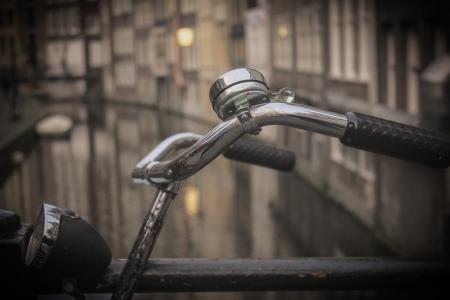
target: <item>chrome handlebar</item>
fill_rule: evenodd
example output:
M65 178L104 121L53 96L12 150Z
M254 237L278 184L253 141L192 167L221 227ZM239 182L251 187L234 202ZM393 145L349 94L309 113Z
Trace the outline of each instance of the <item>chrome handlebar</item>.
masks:
M270 90L263 75L254 69L242 68L226 72L213 83L210 89L210 98L213 109L223 121L204 136L184 134L174 136L164 141L142 160L137 164L132 174L135 181L141 183L150 183L158 186L185 179L191 176L201 169L222 153L235 141L245 134L258 134L262 127L270 125L281 125L308 130L339 138L344 135L347 125L347 116L299 104L290 104L294 99L294 91L288 88L275 92ZM188 149L170 160L158 161L160 154L173 147L178 143L193 143Z
M133 174L134 182L143 182L157 185L166 184L188 178L197 172L221 154L229 146L243 135L247 133L258 133L262 127L272 125L282 125L311 131L338 138L343 136L347 126L347 116L303 105L278 102L270 102L243 109L233 116L219 124L203 137L194 134L184 133L173 136L164 141L136 165ZM158 154L173 148L178 148L177 144L185 146L189 143L193 143L189 148L172 159L160 162Z
M180 149L189 147L202 138L202 136L194 133L188 132L183 132L171 136L165 139L143 158L138 162L132 173L132 177L135 183L141 183L148 184L151 182L155 183L156 182L147 180L147 171L152 165L156 164L160 164L159 160L163 159Z

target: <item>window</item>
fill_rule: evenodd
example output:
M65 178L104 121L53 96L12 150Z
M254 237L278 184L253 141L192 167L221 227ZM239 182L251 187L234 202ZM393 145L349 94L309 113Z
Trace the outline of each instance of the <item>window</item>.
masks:
M141 37L136 40L136 51L137 49L136 57L137 63L141 66L147 66L149 65L148 54L148 44L147 46L148 41L147 37Z
M338 77L342 73L341 44L341 36L343 31L341 27L340 11L339 0L329 0L329 13L330 21L329 19L330 45L330 65L331 75L334 77Z
M90 66L93 67L98 67L102 66L103 61L102 60L102 46L101 41L90 41L89 44L89 48Z
M334 138L330 138L330 148L331 152L330 154L331 160L341 165L354 172L358 172L358 150L348 147L347 147L340 143L340 141Z
M127 61L120 61L115 63L115 68L114 72L115 72L116 85L122 87L133 87L135 83L135 70L133 62L131 61L125 60Z
M46 15L46 34L49 36L51 36L55 34L56 33L54 29L55 29L55 13L52 11L48 11Z
M151 35L153 34L148 34L147 41L146 40L147 48L152 50L145 53L146 57L146 58L150 66L151 66L154 64L154 60L155 56L154 53L155 49L154 42L154 36Z
M84 45L84 41L81 39L74 39L69 41L64 42L64 56L65 66L64 66L71 75L85 75L85 64Z
M352 172L357 174L368 181L373 181L375 178L375 168L374 155L370 153L364 151L360 151L349 147L344 146L339 140L334 138L330 138L330 157L332 161L344 167Z
M155 15L154 16L155 20L162 20L170 17L174 14L175 10L175 0L156 0L154 3L154 11Z
M170 84L168 79L164 77L158 77L157 80L157 100L159 103L166 102L169 100L169 92L170 88L169 84Z
M406 91L407 109L408 113L415 114L419 113L419 73L418 75L419 67L419 58L418 39L418 35L416 30L412 28L409 28L406 33Z
M231 65L234 67L243 67L245 64L245 45L244 38L242 37L237 37L230 40L230 55Z
M310 162L312 162L315 151L314 133L303 130L298 130L297 133L299 134L300 138L301 147L300 149L302 158L306 159Z
M197 81L195 80L188 80L187 85L187 99L190 101L196 102L200 99L198 94Z
M46 67L47 71L45 72L49 75L58 75L62 74L63 70L62 71L61 63L63 60L64 51L63 50L64 47L62 42L58 41L51 41L46 44Z
M198 93L198 85L197 80L187 79L186 81L186 85L182 87L179 88L179 98L182 102L187 104L187 109L189 109L189 105L191 107L196 107L191 105L193 105L200 100Z
M296 27L297 59L297 70L305 72L311 72L318 73L322 71L322 45L321 38L322 32L320 22L320 12L319 7L315 6L305 7L301 9L296 18Z
M157 33L156 38L156 43L155 47L156 59L159 61L166 61L166 36L164 32L161 31Z
M279 69L289 70L292 69L293 62L292 31L289 25L289 19L287 14L281 14L274 17L274 29L273 36L274 34L273 53L273 62L275 67Z
M357 34L356 30L358 29L356 25L356 21L355 2L357 3L361 1L349 0L343 0L343 15L344 41L343 39L344 47L344 76L349 79L355 79L357 74L356 69L357 47L358 46L356 42Z
M397 66L396 53L395 34L392 28L388 28L386 32L385 38L386 56L386 72L385 76L386 86L386 100L388 108L394 109L397 107L396 100L397 96L397 92L396 85L397 87L396 72Z
M53 23L54 27L54 31L56 35L65 35L66 31L66 26L65 22L64 11L63 9L57 9L52 13L54 13L53 17L54 19Z
M144 96L144 102L149 101L149 97L154 98L153 93L155 89L154 84L154 79L149 77L140 77L138 81L137 82L137 86L139 95Z
M166 76L168 71L167 67L169 58L168 47L168 37L167 32L165 27L155 27L152 31L151 39L152 43L152 49L151 53L152 63L152 72L160 76Z
M112 3L112 14L115 16L119 16L125 14L131 13L132 9L132 1L126 0L113 0Z
M164 38L165 46L167 54L166 53L167 63L170 64L174 64L176 60L175 43L177 42L176 39L176 33L175 33L171 31L167 31L166 35Z
M58 41L48 42L46 46L46 52L47 74L52 75L58 75L69 74L73 76L82 75L85 73L85 67L84 44L82 40L78 39L74 39L67 41Z
M151 25L153 20L152 11L152 3L148 0L142 0L138 2L135 2L134 7L135 12L134 13L134 19L136 28L142 28L147 27Z
M114 35L114 43L113 41L115 55L116 54L120 55L129 54L133 54L134 44L134 36L132 28L127 26L128 27L120 27L116 29L115 28Z
M181 14L185 14L194 13L196 8L196 0L181 0L180 3L180 12Z
M99 16L98 16L94 14L86 14L85 21L86 28L86 32L89 34L99 34L100 32L100 23Z
M369 58L368 54L370 13L372 9L371 0L329 0L330 61L330 76L350 80L367 81L369 77Z
M160 12L164 12L165 10L165 4L164 0L155 0L154 5L154 14L155 12L154 18L155 20L159 20L164 19L165 15Z
M446 36L444 28L438 27L434 29L434 51L435 57L438 57L442 55L446 52Z
M181 51L182 66L183 70L190 71L192 71L197 69L197 60L196 53L197 53L195 45L195 40L193 45L188 47L180 47Z
M386 105L389 109L405 111L410 114L415 115L419 114L420 104L420 81L419 70L420 66L418 24L417 20L412 19L399 22L384 22L381 27L380 43L381 47L380 60L380 72L381 102Z
M374 154L369 153L364 151L358 151L359 153L359 175L369 181L373 181L375 178L375 159Z
M230 2L230 20L232 24L238 24L244 22L244 17L246 6L246 1L236 0L234 0Z
M79 33L80 28L79 19L79 13L78 8L74 7L70 8L65 11L66 19L67 33L71 35L75 35Z
M321 21L320 17L319 10L311 15L312 21L311 28L312 26L311 33L311 41L312 47L311 60L312 62L311 71L320 72L322 71L323 67L322 68L323 63L322 46L322 32Z
M165 0L165 17L168 18L172 17L174 15L176 8L176 0Z
M359 58L358 62L359 66L359 76L361 80L368 80L370 76L369 73L369 38L370 34L369 29L370 18L371 6L371 0L364 0L359 3L358 10L359 24L358 38Z

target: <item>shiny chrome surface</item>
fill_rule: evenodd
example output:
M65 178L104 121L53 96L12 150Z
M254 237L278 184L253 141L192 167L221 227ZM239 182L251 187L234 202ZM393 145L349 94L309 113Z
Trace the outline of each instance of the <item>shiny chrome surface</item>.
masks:
M150 152L142 159L138 162L132 173L132 177L135 183L143 183L150 184L146 179L146 167L154 162L162 159L172 154L178 150L182 148L186 148L190 146L200 139L203 136L189 132L184 132L182 133L175 134L167 138L160 143Z
M271 125L282 125L307 130L338 138L342 137L345 131L347 124L347 118L345 115L327 111L304 105L298 104L281 103L270 103L250 108L251 113L257 124L261 127Z
M167 138L137 164L132 175L135 181L155 184L159 189L152 208L145 218L114 293L111 299L131 299L137 284L144 270L146 262L151 252L162 225L164 217L172 199L176 196L182 180L190 177L222 153L236 140L246 133L257 134L263 126L274 125L282 125L309 130L335 137L340 137L344 134L347 124L346 116L306 106L286 103L275 101L293 101L294 94L292 90L281 90L277 93L273 93L269 90L261 73L250 69L237 69L224 74L211 86L210 97L214 109L221 119L226 119L203 137L190 133L182 133ZM164 157L183 147L191 146L171 160L159 162Z
M58 237L59 229L61 221L61 216L68 216L74 218L78 218L79 216L72 212L49 204L44 203L42 206L41 211L36 222L32 235L30 238L26 252L25 262L27 266L32 266L36 268L41 268L45 263Z
M239 68L227 72L219 77L212 85L210 89L210 100L214 110L216 112L220 119L224 120L232 116L242 108L263 103L270 101L270 91L265 80L263 75L259 72L255 70L247 68Z
M232 118L232 119L222 122L185 151L181 153L171 160L160 162L154 162L148 165L146 169L146 176L147 180L154 184L158 185L185 179L193 175L219 155L231 144L245 133L243 127L237 117Z
M210 100L212 101L225 89L233 85L241 82L250 81L255 81L260 82L268 88L263 74L255 70L248 68L239 68L237 69L231 70L221 75L212 85L209 92Z
M127 262L120 276L119 282L115 289L111 299L132 299L136 285L143 273L147 261L150 256L162 226L165 216L170 204L177 194L182 182L174 182L167 185L160 185L151 208L145 217L140 229L139 233L129 254ZM139 183L149 183L146 179L146 170L148 166L153 164L157 160L163 159L169 155L173 154L176 150L190 146L198 140L202 136L192 133L186 132L173 135L163 141L153 150L140 160L133 171L132 178Z
M171 160L160 162L153 161L153 163L147 165L145 175L148 181L154 184L158 185L185 179L191 176L201 169L219 155L230 145L237 139L247 132L245 130L246 126L236 116L221 123L189 148ZM339 138L344 134L347 124L347 119L345 115L335 113L303 105L276 102L264 104L250 108L249 112L254 122L261 127L272 125L281 125L308 130L330 136Z
M176 194L161 190L159 190L155 196L152 208L147 214L141 227L138 236L128 257L128 259L120 275L120 278L111 298L117 300L132 299L136 286L144 271L148 259L152 251L162 226L164 218L169 207Z
M159 189L152 208L145 218L121 276L117 287L111 299L131 299L138 281L144 270L146 262L151 252L162 225L164 217L172 199L176 196L182 180L190 177L222 153L236 140L246 133L257 134L263 126L274 125L282 125L309 130L335 137L340 137L344 134L347 123L346 116L306 106L272 101L292 101L294 96L293 91L272 93L268 88L261 73L250 69L237 69L224 74L212 85L210 92L210 99L219 117L226 120L219 124L203 137L192 133L184 133L173 135L162 142L139 162L133 171L132 178L139 183L151 183L156 185ZM162 159L180 148L191 146L171 160L158 162Z
M234 115L238 111L243 108L246 108L258 104L270 102L270 92L266 86L259 82L242 82L229 87L216 97L212 103L214 110L220 119L224 120Z

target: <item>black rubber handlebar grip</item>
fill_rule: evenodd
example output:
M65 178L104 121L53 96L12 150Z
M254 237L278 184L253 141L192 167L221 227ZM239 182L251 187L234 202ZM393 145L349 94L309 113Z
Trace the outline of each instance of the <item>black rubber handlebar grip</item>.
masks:
M243 140L238 140L231 145L224 153L223 155L227 158L248 163L262 166L282 171L292 171L295 165L296 158L294 153L288 150L283 149L279 149L273 146L245 139Z
M447 168L450 164L450 137L440 133L403 124L358 113L348 112L346 115L348 120L348 124L345 132L340 141L345 145L364 150L405 160L423 164L438 168Z

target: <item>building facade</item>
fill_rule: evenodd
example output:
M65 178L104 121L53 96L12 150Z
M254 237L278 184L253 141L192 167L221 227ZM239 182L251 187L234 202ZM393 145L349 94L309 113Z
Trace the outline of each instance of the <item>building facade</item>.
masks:
M106 98L120 101L124 100L176 111L211 120L208 96L209 84L229 66L229 50L228 39L231 22L227 17L231 10L230 5L227 1L213 1L191 0L152 1L148 0L132 1L115 0L102 2L102 12L104 55L105 59L103 67L104 85Z
M70 139L42 142L42 157L35 151L21 168L25 170L38 168L41 160L50 168L40 190L21 194L33 180L33 176L22 179L21 171L13 174L2 189L2 199L20 198L27 212L33 209L24 204L34 195L67 199L65 203L89 215L93 223L107 236L117 253L123 253L132 242L130 235L139 225L140 216L147 203L143 194L129 180L129 171L141 156L169 134L187 129L203 133L218 121L209 102L209 86L220 74L232 68L247 66L263 71L273 91L287 86L295 89L297 102L340 112L356 111L448 133L450 129L449 76L450 28L446 13L450 10L446 1L304 0L257 1L195 0L73 0L43 1L2 1L0 5L0 59L3 93L14 96L20 92L13 84L16 72L29 77L33 86L48 94L53 110L70 114L77 124ZM283 128L265 128L261 136L263 140L295 150L298 161L294 175L290 177L251 167L234 165L226 180L244 188L228 189L223 194L214 192L199 180L189 183L191 194L195 195L196 187L203 186L202 193L214 199L234 198L235 204L215 203L231 214L235 210L242 214L236 218L236 240L250 246L238 251L243 256L299 255L299 253L266 248L265 241L276 240L277 233L265 222L273 213L303 247L305 255L441 255L449 252L450 212L449 173L344 147L335 139L303 131ZM215 236L217 240L216 253L231 247ZM344 215L356 219L360 227L352 230ZM201 231L204 227L200 217L190 225ZM221 182L212 171L202 179L215 178L215 184ZM220 209L202 203L218 216ZM331 207L338 207L341 213L330 213ZM232 168L220 161L222 167Z
M101 53L101 27L99 15L99 2L82 0L52 1L43 1L43 6L45 30L45 44L43 49L45 70L43 79L46 85L45 90L50 98L57 99L78 100L86 96L89 91L95 89L90 85L99 80L99 68L102 62Z
M442 69L449 54L449 24L443 12L449 10L445 1L420 2L355 0L328 0L324 1L272 1L270 6L272 47L272 83L275 88L290 86L296 89L297 101L339 112L357 111L417 126L422 126L448 133L448 71L442 71L438 85L442 92L439 99L430 100L431 91L426 75L433 72L440 73L432 67L438 60ZM445 171L437 170L344 147L338 140L326 138L320 135L288 129L284 133L285 143L296 150L299 160L297 167L303 178L358 218L394 251L403 255L442 254L449 250L446 242L449 205ZM421 217L409 218L417 211L422 211ZM352 252L341 250L337 244L337 252L347 254Z

